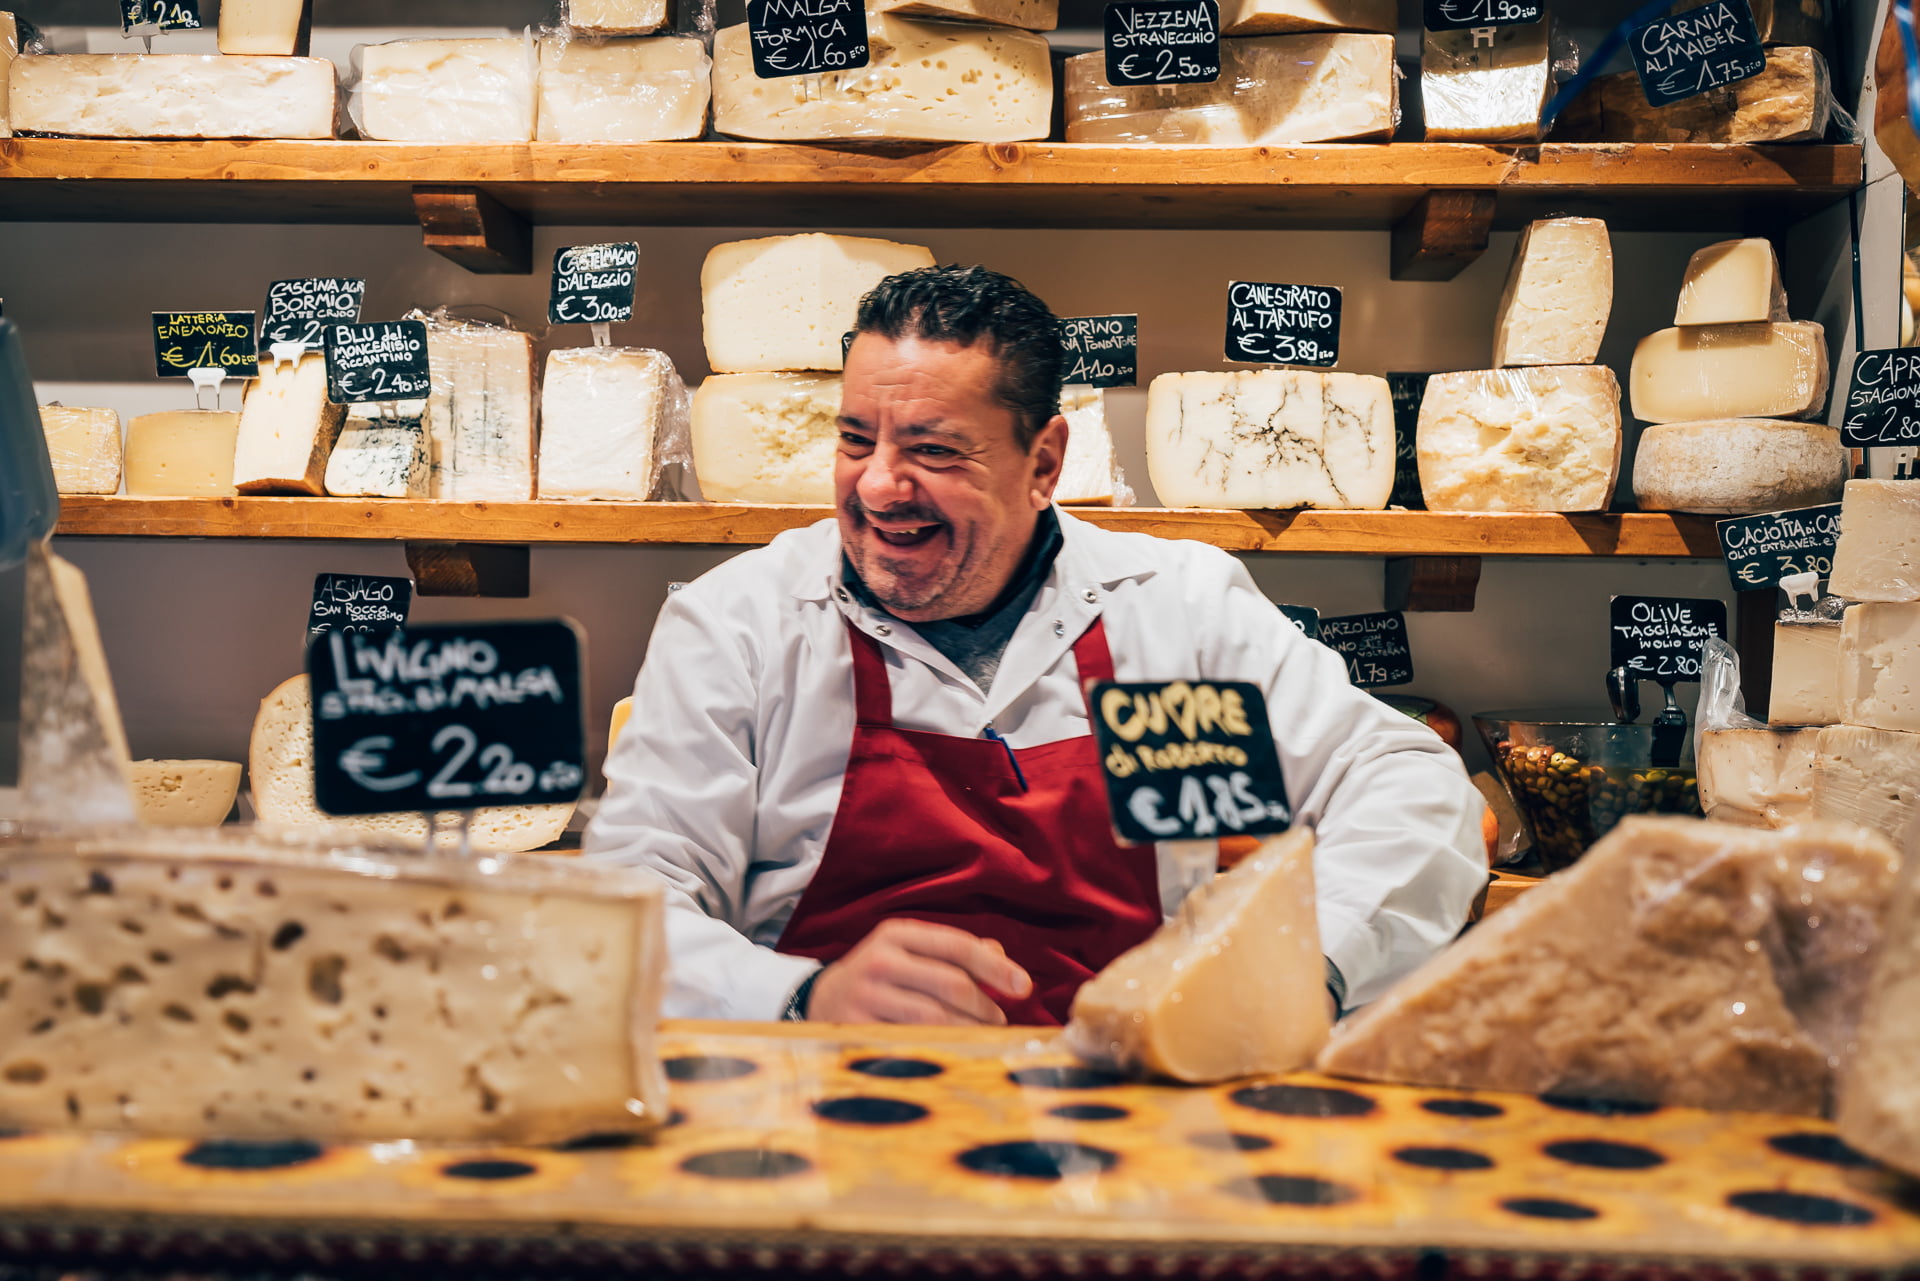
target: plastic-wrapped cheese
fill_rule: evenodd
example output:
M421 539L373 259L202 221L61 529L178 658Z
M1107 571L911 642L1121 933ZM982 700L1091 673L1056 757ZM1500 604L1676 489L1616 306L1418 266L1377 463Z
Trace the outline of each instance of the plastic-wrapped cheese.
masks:
M1429 381L1421 404L1416 442L1421 490L1430 511L1601 511L1611 503L1623 446L1618 383L1609 367L1594 365L1570 365L1436 374Z
M288 56L306 53L312 0L220 0L216 45L222 55L270 55Z
M1425 31L1421 65L1421 101L1427 141L1534 142L1542 137L1541 115L1554 90L1549 17L1536 22L1477 30Z
M1699 737L1697 760L1698 795L1705 815L1712 821L1778 829L1813 818L1814 766L1819 729L1741 728L1703 731Z
M534 416L532 342L529 334L497 325L473 323L438 314L427 317L431 387L427 423L433 497L463 501L526 501L534 493Z
M704 132L709 102L711 64L701 41L695 38L661 37L592 43L544 38L539 47L537 139L546 142L644 142L698 138Z
M537 52L530 39L505 37L400 40L358 48L359 76L349 101L353 119L363 137L380 140L431 142L526 142L535 137Z
M1660 330L1639 341L1629 373L1632 416L1647 422L1665 423L1737 418L1811 418L1825 405L1829 376L1824 327L1812 322L1777 323L1678 327Z
M329 457L324 482L329 496L371 496L395 498L427 498L432 493L432 473L426 424L427 401L415 400L350 405L342 430Z
M1069 424L1069 439L1061 476L1053 495L1055 501L1065 504L1110 504L1114 502L1116 485L1113 441L1107 426L1104 392L1093 387L1069 387L1062 390L1060 411Z
M694 395L692 411L692 453L702 496L709 502L778 503L828 505L834 501L833 466L838 441L841 380L836 373L746 373L715 375L706 379Z
M1768 719L1771 725L1806 726L1830 725L1842 721L1841 676L1841 625L1833 620L1775 623Z
M1386 379L1370 375L1273 370L1162 374L1150 384L1145 434L1149 475L1160 500L1169 507L1383 509L1392 490L1395 442L1391 395Z
M876 0L874 11L905 17L988 23L1034 31L1051 31L1058 26L1058 0Z
M134 497L222 497L235 495L233 469L239 414L232 411L163 411L134 417L127 426L124 460L126 492Z
M668 20L668 0L565 0L564 13L567 26L577 33L597 37L646 35L664 26Z
M322 139L334 137L337 95L333 63L320 58L164 54L64 54L16 58L11 65L9 113L13 131L115 138L243 138Z
M540 443L537 493L543 499L603 499L640 501L656 496L664 464L670 455L685 454L688 409L683 385L668 356L647 349L579 347L554 350L547 359L542 386L543 430Z
M1641 510L1729 514L1768 512L1835 502L1839 497L1852 463L1836 429L1822 424L1759 419L1722 419L1648 426L1641 435L1634 463L1633 489Z
M114 494L120 488L122 445L119 414L111 409L45 405L38 409L59 494Z
M711 249L702 267L703 332L710 366L719 373L824 370L843 368L842 338L854 325L861 297L887 276L935 264L926 247L870 238L808 233L723 243Z
M1814 764L1813 807L1817 818L1853 823L1879 832L1908 856L1920 848L1920 734L1838 724L1818 731Z
M1751 144L1821 140L1832 116L1834 104L1825 60L1809 46L1768 49L1765 69L1760 75L1661 107L1649 106L1635 72L1598 76L1556 122L1554 141Z
M1050 132L1053 76L1045 37L1011 28L927 21L869 12L870 64L862 69L763 80L754 73L746 24L724 28L714 36L714 129L734 137L772 141L856 139L1003 142L1044 139Z
M1596 359L1611 312L1613 296L1613 258L1607 225L1600 219L1565 217L1533 221L1521 233L1499 305L1496 321L1493 364L1497 367L1590 364Z
M1677 325L1783 322L1790 319L1777 256L1772 242L1762 237L1720 242L1695 251L1688 263L1673 324Z
M1908 856L1892 899L1858 1031L1856 1051L1842 1067L1836 1121L1840 1136L1855 1148L1913 1177L1920 1178L1920 1074L1913 1069L1920 1060L1920 857L1913 856L1920 843L1907 844Z
M1397 6L1394 0L1227 0L1221 7L1222 34L1235 37L1317 31L1348 31L1394 35L1397 28Z
M132 762L129 777L140 822L147 826L184 827L212 827L221 825L235 804L242 773L241 763L215 760L136 760Z
M1920 485L1912 481L1857 479L1846 482L1843 499L1842 530L1836 550L1829 590L1834 595L1861 601L1920 601Z
M1920 733L1920 602L1862 602L1847 609L1841 625L1838 658L1840 719L1851 725Z
M1144 142L1242 146L1341 140L1386 140L1398 121L1397 78L1391 36L1317 33L1227 40L1221 43L1221 78L1210 84L1115 87L1106 78L1104 52L1067 58L1065 95L1068 141L1116 143Z
M344 420L345 407L329 403L324 355L316 352L303 355L288 363L270 361L259 366L259 376L249 386L237 426L232 482L239 493L323 494L326 464Z

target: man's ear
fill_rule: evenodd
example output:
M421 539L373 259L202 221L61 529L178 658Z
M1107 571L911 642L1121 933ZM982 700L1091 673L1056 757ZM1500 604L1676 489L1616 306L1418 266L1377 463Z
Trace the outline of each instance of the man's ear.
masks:
M1070 428L1064 415L1055 414L1036 437L1030 450L1030 459L1033 469L1030 487L1030 498L1035 510L1044 509L1051 501L1052 495L1062 476Z

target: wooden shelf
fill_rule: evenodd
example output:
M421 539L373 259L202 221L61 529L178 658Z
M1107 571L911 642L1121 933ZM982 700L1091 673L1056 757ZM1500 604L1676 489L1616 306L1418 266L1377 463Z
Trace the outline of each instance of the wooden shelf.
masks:
M330 498L253 497L197 499L67 496L57 532L69 536L380 540L421 542L754 545L829 516L827 507L675 503L468 503ZM1646 558L1711 558L1720 555L1712 518L1637 513L1580 515L1400 512L1239 511L1079 508L1074 513L1107 528L1202 541L1233 551L1380 556L1580 556Z
M314 141L135 141L16 138L0 142L0 219L206 222L414 223L416 187L479 189L518 215L542 224L1239 228L1391 226L1433 189L1497 193L1497 222L1507 226L1558 208L1606 216L1622 229L1711 229L1725 233L1822 208L1860 186L1863 172L1860 146L1550 144L1520 147L1414 143L1235 148L1050 143L922 145L697 142L638 145L515 144L480 146Z

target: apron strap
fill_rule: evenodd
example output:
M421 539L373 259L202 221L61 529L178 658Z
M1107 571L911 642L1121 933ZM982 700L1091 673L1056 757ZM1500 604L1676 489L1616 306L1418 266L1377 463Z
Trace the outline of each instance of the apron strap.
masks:
M1115 669L1105 634L1103 618L1097 618L1076 641L1073 648L1079 679L1083 692L1090 682L1112 682L1115 678Z
M889 728L893 726L891 691L884 653L879 643L847 621L846 626L851 642L856 718L859 725Z

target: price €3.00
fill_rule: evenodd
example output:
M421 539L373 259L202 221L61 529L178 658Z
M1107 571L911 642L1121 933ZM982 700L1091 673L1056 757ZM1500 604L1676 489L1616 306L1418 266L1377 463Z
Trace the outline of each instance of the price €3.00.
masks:
M1204 839L1224 828L1235 833L1262 819L1288 820L1291 816L1286 805L1261 800L1253 791L1249 774L1236 770L1227 776L1183 776L1176 804L1177 819L1165 813L1166 797L1160 788L1146 783L1134 788L1126 806L1134 819L1146 830L1168 838L1188 832L1194 838Z
M477 735L465 725L442 726L429 745L436 757L445 757L425 788L431 798L445 802L463 801L481 795L509 800L525 797L537 788L542 794L566 791L579 785L582 775L580 768L571 762L554 762L542 770L516 759L508 746L497 743L481 747ZM415 786L423 776L419 769L390 774L388 756L395 746L391 736L375 735L361 738L340 754L339 767L359 786L371 792L391 792ZM457 778L471 761L475 761L482 775L476 782Z
M567 294L555 299L552 307L553 319L556 323L579 323L596 324L623 321L632 317L632 307L619 305L613 301L596 295L584 294Z

